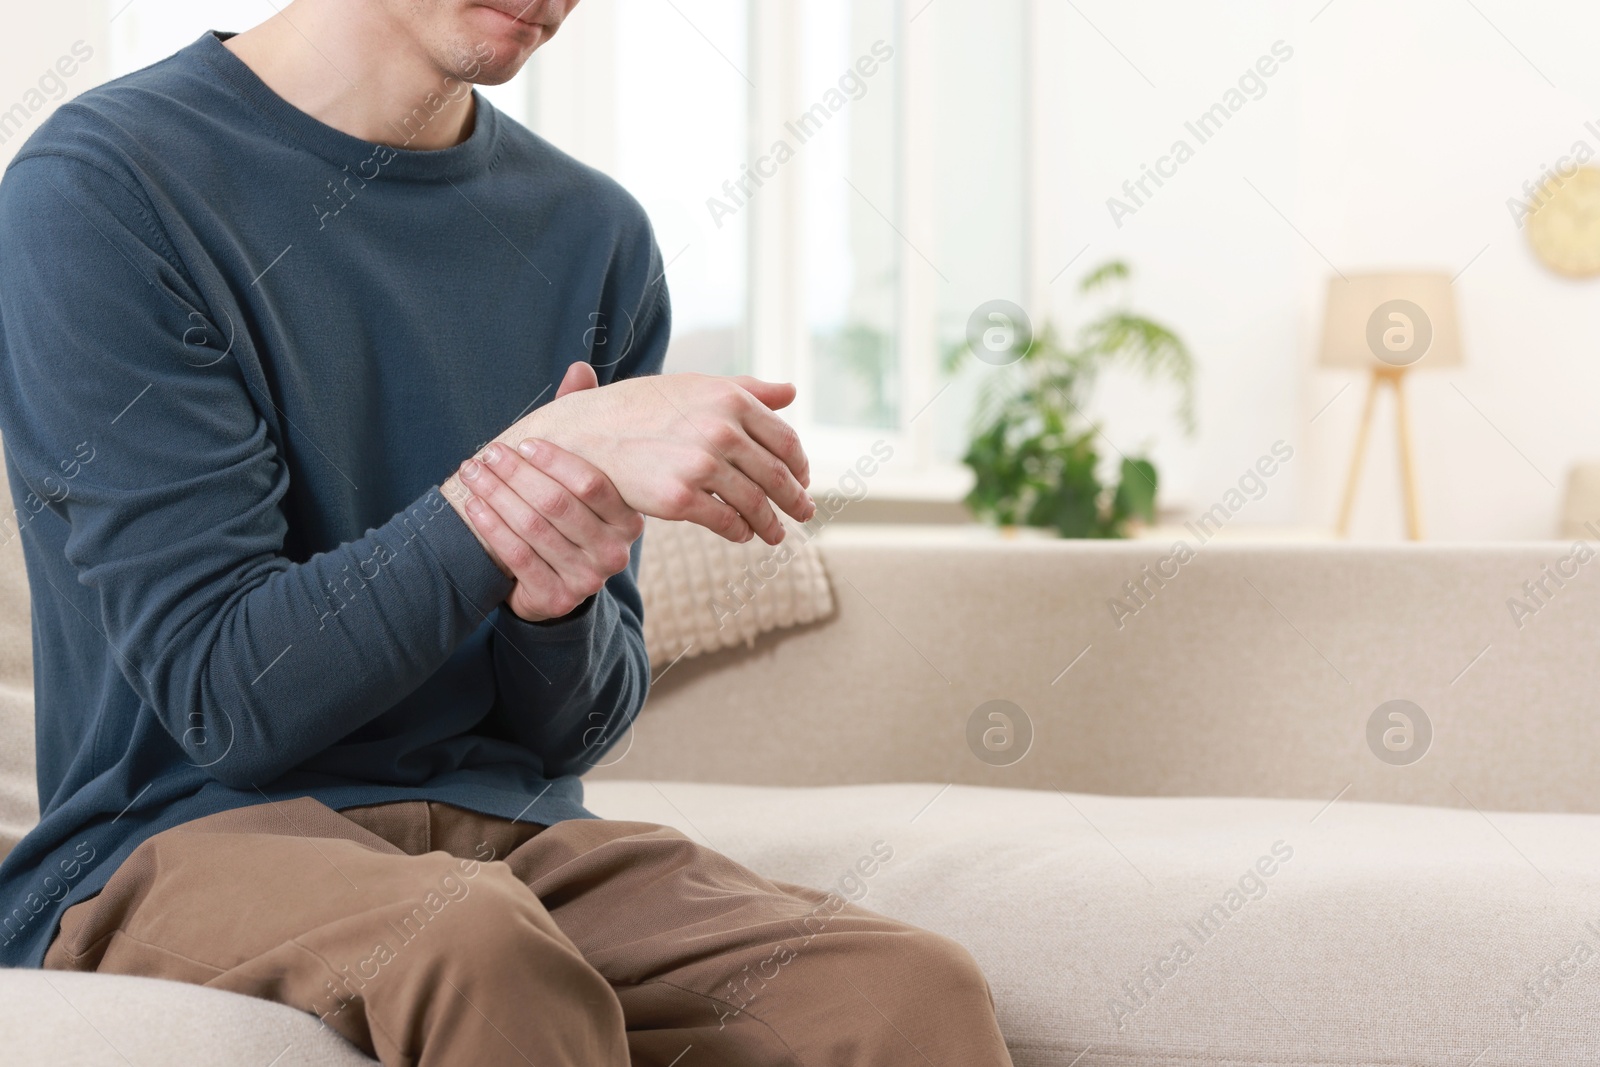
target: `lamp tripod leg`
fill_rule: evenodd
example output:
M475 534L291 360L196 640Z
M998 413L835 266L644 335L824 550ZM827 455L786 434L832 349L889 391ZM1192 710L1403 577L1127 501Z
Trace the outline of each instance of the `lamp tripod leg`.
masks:
M1395 393L1399 457L1403 490L1405 501L1407 537L1414 541L1422 539L1422 526L1410 429L1409 413L1403 386L1403 374L1396 373L1391 376L1391 383Z
M1381 381L1375 371L1370 379L1338 519L1337 532L1341 538L1348 537L1355 499L1363 459L1370 431L1377 392Z

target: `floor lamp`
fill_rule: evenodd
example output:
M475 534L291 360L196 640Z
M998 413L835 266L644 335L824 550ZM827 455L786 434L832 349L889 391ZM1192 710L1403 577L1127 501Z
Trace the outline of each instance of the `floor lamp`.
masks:
M1368 388L1338 518L1338 534L1347 537L1378 392L1386 386L1394 391L1399 458L1408 538L1419 541L1423 536L1408 408L1404 388L1406 377L1418 365L1431 369L1461 365L1462 357L1458 322L1450 276L1442 273L1420 272L1412 273L1374 273L1329 279L1319 362L1324 367L1369 371Z

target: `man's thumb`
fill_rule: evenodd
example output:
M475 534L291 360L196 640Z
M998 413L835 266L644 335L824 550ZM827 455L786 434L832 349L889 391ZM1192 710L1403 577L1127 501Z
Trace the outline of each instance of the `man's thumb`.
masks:
M569 366L556 392L556 400L570 393L598 387L598 378L591 364L580 361Z

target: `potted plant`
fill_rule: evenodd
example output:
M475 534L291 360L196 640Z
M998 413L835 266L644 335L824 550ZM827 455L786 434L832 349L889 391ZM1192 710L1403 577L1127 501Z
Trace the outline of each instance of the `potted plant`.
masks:
M1095 440L1100 431L1083 412L1100 372L1114 364L1125 364L1152 380L1169 382L1179 387L1178 419L1186 435L1194 434L1193 358L1185 345L1168 327L1118 305L1084 324L1069 343L1048 323L1037 335L1019 340L1008 367L993 374L979 393L974 434L963 461L977 477L965 503L979 516L1005 526L1045 527L1071 538L1125 538L1131 521L1153 522L1159 477L1155 466L1144 456L1122 456L1115 481L1101 481L1101 456ZM1127 264L1113 260L1091 271L1080 283L1080 293L1093 293L1131 276ZM968 349L963 345L949 353L950 367Z

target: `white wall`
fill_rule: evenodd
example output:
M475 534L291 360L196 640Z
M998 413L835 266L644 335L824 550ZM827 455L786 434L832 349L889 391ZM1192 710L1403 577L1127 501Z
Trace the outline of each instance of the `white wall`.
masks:
M1047 278L1088 242L1090 249L1048 292L1054 314L1070 320L1080 309L1070 285L1085 266L1112 255L1127 257L1138 269L1135 302L1176 325L1202 362L1201 431L1193 447L1183 446L1137 389L1112 390L1104 407L1109 435L1128 450L1158 428L1171 505L1209 507L1245 467L1280 437L1295 446L1297 456L1239 521L1328 525L1336 512L1365 382L1312 366L1329 260L1342 271L1416 266L1463 272L1457 284L1467 364L1457 371L1417 372L1410 382L1427 533L1442 539L1553 537L1565 472L1574 461L1600 458L1600 345L1600 281L1563 281L1535 261L1505 202L1581 136L1600 147L1584 120L1600 121L1600 69L1591 61L1600 10L1576 0L1529 6L1496 0L1331 0L1292 3L1077 0L1073 6L1039 0L1040 130L1038 173L1045 202L1039 267ZM1280 38L1295 50L1261 99L1251 101L1119 230L1104 201L1185 132L1184 127ZM1356 537L1387 538L1402 534L1391 415L1385 400L1356 513ZM1313 424L1311 419L1348 381L1353 383Z
M5 13L5 32L0 35L0 113L20 103L30 113L20 128L7 126L0 141L0 167L8 163L30 134L61 102L106 79L106 46L108 23L105 0L61 0L51 3L9 4ZM64 56L71 57L74 44L93 53L87 63L77 63L75 58L67 69L76 68L70 77L61 78L59 86L47 76L60 74L53 66Z

